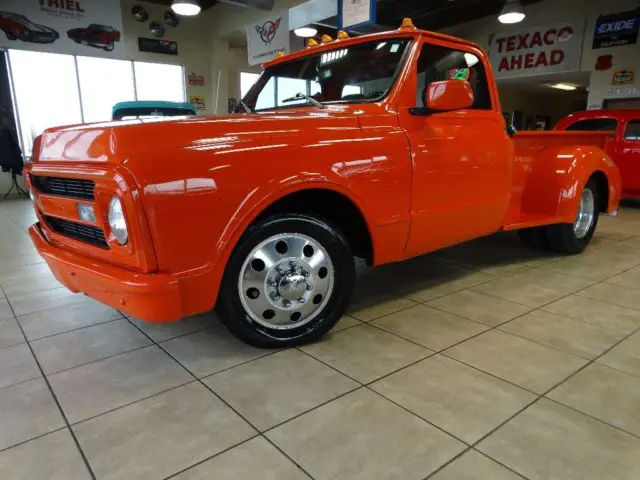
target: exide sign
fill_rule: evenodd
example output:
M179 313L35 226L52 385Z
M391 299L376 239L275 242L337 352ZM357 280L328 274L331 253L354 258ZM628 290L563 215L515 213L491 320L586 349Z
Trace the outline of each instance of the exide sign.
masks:
M638 32L640 24L640 11L636 10L635 11L625 12L609 15L599 17L596 23L592 48L596 49L613 47L634 44L637 42Z
M490 43L490 59L497 79L577 70L579 66L582 38L583 22L571 22L534 28L495 35Z

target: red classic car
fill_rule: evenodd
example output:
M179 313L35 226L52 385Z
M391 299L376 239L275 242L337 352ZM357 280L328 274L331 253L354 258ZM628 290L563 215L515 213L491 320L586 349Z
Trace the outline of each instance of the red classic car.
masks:
M8 40L19 40L34 43L52 43L59 38L59 33L55 30L46 26L33 23L26 16L10 12L4 12L0 11L0 30L3 30Z
M120 41L121 33L117 30L110 26L97 24L90 24L88 27L71 29L67 31L68 38L77 43L97 48L101 48L107 51L113 51L115 42Z
M640 110L632 109L628 110L601 110L578 112L561 119L555 128L556 130L577 131L609 131L612 135L606 146L606 152L616 164L622 177L622 197L640 199Z

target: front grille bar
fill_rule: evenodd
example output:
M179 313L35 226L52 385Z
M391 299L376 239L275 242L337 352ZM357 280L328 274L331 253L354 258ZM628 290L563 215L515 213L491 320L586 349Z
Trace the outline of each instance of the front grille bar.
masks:
M46 215L43 215L44 221L50 229L59 234L87 243L94 245L101 248L108 249L108 244L106 241L104 233L100 228L50 216Z
M75 198L93 201L95 197L94 192L95 183L91 180L41 176L31 174L30 178L32 184L37 190L43 194Z

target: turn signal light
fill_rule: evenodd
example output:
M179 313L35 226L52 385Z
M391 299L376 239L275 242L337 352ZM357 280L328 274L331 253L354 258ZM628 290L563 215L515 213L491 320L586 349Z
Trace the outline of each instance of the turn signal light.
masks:
M285 55L285 53L281 51L277 52L276 51L275 57L276 55L276 58L284 57Z
M318 42L315 39L311 38L307 40L307 48L315 47L318 46Z
M321 43L326 44L324 43L329 43L333 41L333 39L331 36L324 34L326 35L322 35L321 39Z
M344 30L340 30L337 34L337 39L343 40L341 39L346 39L350 38L349 34L345 31Z
M404 18L402 24L400 28L402 30L416 30L416 28L411 18Z

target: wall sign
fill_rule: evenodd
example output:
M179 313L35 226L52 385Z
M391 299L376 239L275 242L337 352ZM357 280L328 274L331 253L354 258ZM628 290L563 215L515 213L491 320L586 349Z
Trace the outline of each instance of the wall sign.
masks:
M635 75L634 70L626 69L622 69L620 70L616 70L613 75L612 84L615 85L619 85L630 84L634 83Z
M640 87L611 87L607 93L607 97L612 98L623 98L636 97L640 97Z
M258 21L245 25L248 48L248 60L250 65L260 64L275 58L277 53L289 53L290 49L289 22L289 11L285 10L263 18Z
M634 44L637 42L638 33L640 25L640 10L636 10L609 15L600 16L596 23L592 47L593 49L606 48Z
M0 47L31 50L56 53L98 56L124 56L124 43L122 39L122 16L119 0L2 0L0 7Z
M173 55L178 55L178 44L174 41L155 39L140 37L138 39L138 46L140 51L143 52L155 53Z
M597 58L595 68L596 71L605 71L610 69L613 65L613 55L602 55Z
M502 34L495 34L490 45L489 53L495 76L499 79L530 76L552 73L575 71L579 69L584 28L584 21L573 21L539 27L535 27Z
M195 74L197 73L192 73L187 77L188 81L188 84L194 86L204 86L205 84L205 80L204 76L200 75Z
M377 0L339 0L338 5L338 21L339 29L344 29L346 30L351 28L369 24L375 24L377 12L376 8Z
M190 97L190 103L198 110L204 110L206 109L205 100L205 96L199 95L193 95L191 96Z

